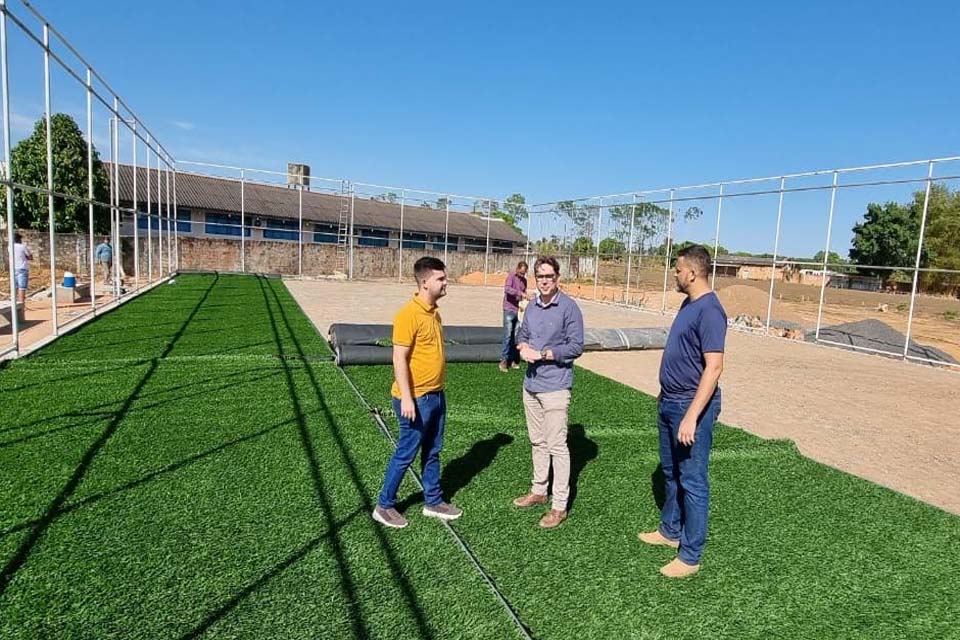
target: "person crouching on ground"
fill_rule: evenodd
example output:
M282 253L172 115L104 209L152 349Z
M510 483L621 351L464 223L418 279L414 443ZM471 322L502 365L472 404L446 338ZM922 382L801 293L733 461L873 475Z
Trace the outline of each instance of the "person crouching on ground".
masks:
M436 258L422 256L413 267L418 290L413 299L400 310L393 320L393 364L395 379L392 387L393 405L400 427L396 449L388 464L382 489L372 516L374 520L388 527L401 528L408 526L408 520L395 509L397 493L404 474L420 451L421 455L421 472L425 503L422 511L425 516L448 520L459 518L463 511L443 501L440 483L440 454L443 442L446 416L446 401L444 393L445 369L444 335L436 302L446 294L447 280L444 263Z
M573 381L573 361L583 353L584 330L582 313L576 303L559 289L559 264L554 257L541 257L536 260L534 270L539 295L528 305L517 338L520 357L528 363L522 393L528 431L532 447L533 478L530 492L512 501L516 507L525 508L547 503L548 479L552 461L553 473L552 509L539 521L540 528L558 527L567 517L571 463L567 439L567 419Z

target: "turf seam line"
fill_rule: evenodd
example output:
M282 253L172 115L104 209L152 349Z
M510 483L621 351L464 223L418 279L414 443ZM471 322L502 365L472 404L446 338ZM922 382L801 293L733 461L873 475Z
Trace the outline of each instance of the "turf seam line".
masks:
M513 606L497 586L493 579L483 566L471 548L447 520L441 520L442 524L453 538L502 605L523 636L528 640L534 640L529 628L524 624ZM395 447L396 442L385 423L379 411L372 407L342 367L337 367L384 436ZM423 486L420 476L411 466L408 471L413 478L417 486L423 491Z

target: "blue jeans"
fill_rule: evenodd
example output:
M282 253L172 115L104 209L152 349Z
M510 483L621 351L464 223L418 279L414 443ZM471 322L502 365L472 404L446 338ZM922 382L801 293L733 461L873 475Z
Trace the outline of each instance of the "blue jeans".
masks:
M504 309L503 312L503 328L504 332L502 342L501 361L509 363L519 362L519 354L516 348L515 338L518 325L518 313Z
M689 447L678 442L678 433L680 424L690 404L690 400L661 399L658 404L659 452L661 465L665 480L665 501L661 514L660 532L664 537L680 542L678 557L687 564L698 564L706 541L709 501L708 459L712 442L714 424L722 407L718 390L698 419L694 444Z
M435 506L443 502L443 498L440 483L440 452L442 448L446 414L445 394L441 391L425 394L415 399L416 409L415 419L411 421L401 415L400 401L394 398L393 407L400 425L397 447L388 464L384 482L378 501L379 506L385 509L393 508L396 503L396 496L404 474L411 465L419 451L421 455L421 477L424 488L425 503L429 506Z

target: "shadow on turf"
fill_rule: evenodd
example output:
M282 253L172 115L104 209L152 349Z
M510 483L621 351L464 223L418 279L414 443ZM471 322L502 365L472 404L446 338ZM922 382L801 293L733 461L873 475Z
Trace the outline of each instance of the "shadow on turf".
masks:
M513 442L513 437L503 433L499 433L491 437L475 442L465 454L447 463L443 469L440 483L446 500L451 501L458 492L470 484L474 478L490 466L501 448ZM396 507L398 511L403 512L416 504L423 502L423 492L415 492L399 503Z
M101 434L87 450L65 485L47 508L44 514L31 529L5 566L0 574L0 597L4 594L11 581L30 556L35 546L59 516L64 506L80 484L96 457L114 434L142 390L157 370L157 362L154 362L116 412L108 425ZM177 342L184 334L187 328L217 283L215 277L180 328L167 344L162 357L169 353Z
M352 576L343 543L340 538L332 504L329 497L319 461L290 365L285 358L284 342L277 324L276 313L280 316L289 337L298 354L305 359L305 354L273 286L258 277L265 304L269 310L271 326L281 358L293 407L300 440L320 507L330 528L327 539L339 570L341 589L348 608L347 613L354 638L366 638L371 636L360 607L360 597ZM370 492L364 484L350 451L344 440L338 423L329 407L311 364L307 362L301 370L306 373L333 437L346 465L350 478L362 503L361 510L368 513L373 509ZM434 634L422 611L413 588L398 561L395 553L382 529L374 525L373 530L383 551L395 583L399 585L407 608L415 620L420 638L433 638ZM227 615L244 600L285 570L303 558L312 546L308 545L236 594L183 637L194 638L202 634L219 620ZM268 294L268 290L272 294L276 315Z
M598 454L598 445L586 436L585 429L582 424L574 424L569 426L567 440L571 458L570 488L567 510L571 511L577 497L580 475L588 463L596 458Z

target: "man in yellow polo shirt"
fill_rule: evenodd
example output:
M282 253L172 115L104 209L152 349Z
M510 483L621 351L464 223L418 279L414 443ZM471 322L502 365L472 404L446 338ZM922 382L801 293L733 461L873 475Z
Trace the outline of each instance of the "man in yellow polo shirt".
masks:
M409 523L395 508L397 492L404 474L420 452L425 504L422 512L425 516L448 520L456 519L463 513L460 509L444 502L440 485L440 452L442 448L446 414L446 403L444 394L445 364L443 330L436 302L446 294L447 279L443 262L433 257L422 257L413 265L418 292L395 316L393 324L393 363L395 378L392 388L393 405L400 427L398 442L387 468L384 483L372 516L374 520L388 527L403 528Z

